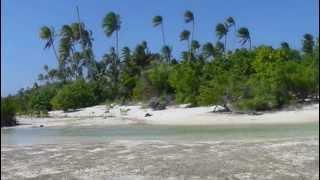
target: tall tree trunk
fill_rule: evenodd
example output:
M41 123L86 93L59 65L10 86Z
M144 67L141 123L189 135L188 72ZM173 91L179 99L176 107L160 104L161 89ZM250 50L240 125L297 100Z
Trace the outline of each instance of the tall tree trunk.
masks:
M82 31L81 33L82 30L80 16L78 5L77 7L76 5L77 15L79 27L80 42L81 45L84 50L84 48L82 36Z
M164 26L162 21L161 25L161 29L162 35L163 46L167 45L166 44L165 39Z
M76 6L77 14L78 19L79 27L80 43L82 48L83 53L85 51L85 47L84 42L82 36L82 28L83 30L80 18L79 8L80 7ZM92 69L96 70L97 69L96 64L94 59L91 55L92 55L94 54L90 54L90 58L89 56L88 59L89 62L87 67L89 72L90 72L90 78L93 78L92 75L93 77L92 72L93 74L92 70L93 71Z
M190 41L188 38L188 60L190 63L191 59L191 48Z
M116 30L116 51L117 61L119 57L118 41L118 30Z
M60 62L57 52L56 51L56 49L54 43L52 43L52 48L54 52L54 54L58 62L59 64Z
M192 30L191 39L191 43L194 39L194 35L195 27L195 23L193 19L192 24Z
M227 33L225 36L224 50L225 56L227 52Z
M249 38L249 47L251 51L251 38Z

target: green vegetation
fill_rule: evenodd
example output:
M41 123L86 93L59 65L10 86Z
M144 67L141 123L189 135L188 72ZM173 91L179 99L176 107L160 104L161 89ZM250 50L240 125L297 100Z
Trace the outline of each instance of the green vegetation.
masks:
M155 98L161 101L160 108L165 104L165 100L173 98L176 103L190 103L194 106L219 104L231 109L246 110L268 110L299 102L307 98L318 99L319 95L319 40L315 41L313 36L309 34L303 35L301 51L291 48L287 42L283 42L276 48L264 45L252 47L252 36L248 28L244 27L236 28L236 20L232 17L228 17L223 23L219 23L213 30L212 34L217 36L218 41L201 44L194 37L196 16L190 11L186 11L183 18L186 23L192 23L191 31L183 30L180 35L180 40L187 42L187 49L181 53L181 59L175 59L172 55L173 48L166 43L164 28L164 18L158 15L151 19L151 25L161 28L162 47L159 53L151 52L146 41L142 41L133 49L123 47L119 55L118 36L121 27L121 16L113 12L108 13L102 20L102 28L108 38L115 34L115 47L111 47L100 60L94 57L92 32L88 30L84 23L80 22L63 25L58 33L54 29L45 26L40 29L40 38L45 41L45 48L51 48L56 56L58 64L57 68L44 67L44 73L39 75L39 81L40 85L36 84L31 88L23 89L14 96L5 98L11 101L16 111L23 114L44 113L53 109L69 110L113 101L122 102L154 100L153 104L158 105ZM228 37L236 35L240 43L238 48L233 50L227 49Z
M5 99L1 98L1 127L8 126L13 126L17 124L15 118L15 110L13 102L8 99Z
M64 86L61 90L59 90L57 94L52 98L51 103L54 109L62 109L66 111L70 109L75 109L79 107L85 107L89 106L94 105L95 99L95 98L92 87L88 84L83 81L84 80L80 80Z

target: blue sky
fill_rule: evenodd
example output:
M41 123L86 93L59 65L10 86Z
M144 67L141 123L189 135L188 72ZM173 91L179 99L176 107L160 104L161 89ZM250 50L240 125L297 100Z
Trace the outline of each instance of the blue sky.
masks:
M226 17L231 16L235 18L238 27L244 26L249 28L254 46L264 44L279 46L281 41L288 41L293 48L301 48L301 37L308 32L318 37L318 0L219 0L89 0L1 0L1 95L13 94L18 90L32 85L37 79L37 75L43 71L43 65L48 64L50 68L57 65L53 52L49 50L43 50L44 43L38 37L40 27L44 25L54 26L57 31L62 25L77 21L75 7L77 3L80 8L81 19L85 22L87 27L93 31L95 55L98 61L114 42L114 38L106 38L101 27L101 21L107 12L114 11L122 16L122 27L120 33L120 46L134 47L139 42L147 40L149 46L152 51L158 51L161 47L161 38L159 29L152 28L151 20L154 15L163 15L167 42L173 47L175 56L180 57L179 53L186 48L186 44L179 42L179 33L184 29L191 29L190 25L186 25L183 20L183 12L188 9L194 12L196 20L195 38L202 43L209 41L213 42L217 40L214 33L214 28L217 23L224 21ZM234 48L239 46L235 38L230 36L228 43L229 48Z

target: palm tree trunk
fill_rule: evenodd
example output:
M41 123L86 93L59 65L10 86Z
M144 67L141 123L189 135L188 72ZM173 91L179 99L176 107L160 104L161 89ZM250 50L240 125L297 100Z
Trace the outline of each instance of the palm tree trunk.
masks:
M59 61L60 63L58 55L56 51L56 49L54 43L52 43L52 48L54 52L54 54L59 64Z
M71 54L72 58L70 59L72 59L72 63L71 64L73 64L73 63L76 64L75 58L74 51L75 48L73 42L71 45L70 51L71 49ZM75 72L71 72L74 74L75 78L77 78L77 73L75 69Z
M116 53L117 59L119 57L118 44L118 29L116 32Z
M227 51L227 35L225 35L225 40L224 47L225 45L224 50L225 55Z
M249 38L249 47L251 51L251 38Z
M83 44L82 38L82 34L81 29L82 31L80 18L79 9L77 5L76 7L78 20L79 26L79 31L80 39L80 43L83 49L84 49Z
M195 27L195 21L193 19L192 24L192 30L191 39L191 43L194 39L194 35Z
M163 23L161 23L161 27L162 35L163 46L167 45L166 44L165 40L164 27Z
M189 63L191 60L191 48L190 41L188 38L188 55L189 53L188 58Z

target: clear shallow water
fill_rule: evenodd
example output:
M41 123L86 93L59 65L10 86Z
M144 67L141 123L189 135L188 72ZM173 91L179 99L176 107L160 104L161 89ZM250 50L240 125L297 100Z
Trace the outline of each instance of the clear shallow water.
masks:
M89 127L55 127L33 128L17 128L1 129L1 145L23 145L48 144L93 142L101 142L113 140L178 140L189 141L234 140L245 140L290 138L317 137L319 136L319 123L305 123L303 124L288 124L266 125L241 125L197 126L175 126L153 125L122 125L98 127L91 126Z

